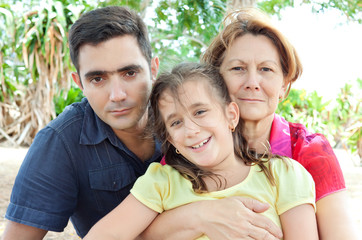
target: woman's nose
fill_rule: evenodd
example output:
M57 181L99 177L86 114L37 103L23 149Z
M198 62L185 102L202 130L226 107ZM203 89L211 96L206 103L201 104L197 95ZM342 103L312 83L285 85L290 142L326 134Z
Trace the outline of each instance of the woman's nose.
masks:
M257 73L257 71L249 71L247 75L245 76L246 78L245 83L244 85L245 89L252 90L259 90L260 88L260 84L259 77Z

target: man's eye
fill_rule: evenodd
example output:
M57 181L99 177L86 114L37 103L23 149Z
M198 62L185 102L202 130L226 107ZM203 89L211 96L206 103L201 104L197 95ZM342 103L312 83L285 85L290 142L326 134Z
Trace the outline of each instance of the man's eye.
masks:
M133 77L138 73L135 71L128 71L126 74L127 77Z
M95 78L91 79L91 82L98 83L104 80L103 79L102 77L93 77Z

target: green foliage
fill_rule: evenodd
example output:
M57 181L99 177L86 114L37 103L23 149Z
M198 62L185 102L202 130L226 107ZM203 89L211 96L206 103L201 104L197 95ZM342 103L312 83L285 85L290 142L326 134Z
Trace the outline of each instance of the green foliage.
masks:
M309 0L305 0L302 2L308 3L312 3L313 7L313 11L317 13L322 12L323 12L328 9L335 9L339 11L344 15L346 16L348 20L355 21L362 23L362 0L331 0L327 1Z
M147 0L33 0L18 1L13 0L0 0L0 100L9 102L14 101L20 96L19 92L31 89L32 84L40 79L39 67L37 63L39 56L45 58L43 71L50 69L52 61L49 55L52 49L56 52L61 52L58 58L68 71L75 71L71 63L67 46L67 34L71 25L78 19L81 14L97 7L112 5L125 5L139 12L148 26L154 54L161 58L161 72L181 61L198 61L200 56L219 30L227 5L232 1L222 0L159 0L155 1ZM292 90L286 100L279 104L278 111L289 121L304 123L309 128L315 131L324 133L333 145L347 144L354 152L357 148L357 143L361 138L361 112L360 107L361 97L355 93L355 89L362 90L360 78L358 88L347 85L343 88L335 101L326 102L315 92L307 94L304 90ZM331 0L327 1L313 0L302 0L299 5L310 4L316 12L322 12L328 9L337 9L346 16L348 20L361 22L362 0ZM65 82L69 86L69 74L58 72L54 89L54 96L45 99L53 99L57 116L66 106L81 99L82 95L81 91L73 86L68 92L60 89L64 89L61 85ZM270 14L279 14L281 10L290 7L298 7L294 0L270 0L268 1L256 1L258 7ZM62 44L60 45L51 45L52 35ZM55 34L50 35L50 31Z
M69 90L68 92L63 92L65 91L61 90L59 96L54 97L55 109L57 117L63 111L65 107L75 102L80 102L83 97L84 97L82 92L79 88L75 87L72 86Z
M307 128L317 132L323 133L334 147L338 147L343 146L349 148L352 152L356 152L361 141L362 131L362 111L360 107L361 100L362 82L361 78L356 80L357 86L347 83L340 91L335 101L323 102L323 99L315 91L311 93L307 94L305 90L292 89L287 99L280 103L278 107L277 112L287 120L293 122L299 122L305 124Z
M201 54L219 30L226 8L226 1L216 0L217 1L199 0L160 0L155 8L153 13L149 13L151 20L145 19L149 25L154 53L160 57L161 61L166 64L161 65L161 72L167 67L171 67L176 63L182 61L198 61Z
M312 7L312 11L316 13L324 12L327 10L334 9L340 12L344 16L345 16L348 21L355 21L362 24L362 0L330 0L326 1L314 0L302 0L299 5L309 5ZM264 11L271 14L280 16L280 11L288 7L298 7L294 0L269 0L267 1L258 1L257 6Z

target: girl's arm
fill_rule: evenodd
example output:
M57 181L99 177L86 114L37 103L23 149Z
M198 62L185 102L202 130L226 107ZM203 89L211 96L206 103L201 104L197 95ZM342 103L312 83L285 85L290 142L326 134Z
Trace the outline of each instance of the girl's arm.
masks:
M304 240L306 239L311 240L318 239L318 232L315 213L314 208L311 204L303 204L290 209L287 211L280 215L280 220L282 225L283 233L283 240Z
M107 240L117 239L122 240L128 240L134 239L148 227L158 214L158 212L154 211L143 204L139 201L130 193L127 198L113 210L109 213L103 218L95 224L84 238L86 240L100 240L98 239Z

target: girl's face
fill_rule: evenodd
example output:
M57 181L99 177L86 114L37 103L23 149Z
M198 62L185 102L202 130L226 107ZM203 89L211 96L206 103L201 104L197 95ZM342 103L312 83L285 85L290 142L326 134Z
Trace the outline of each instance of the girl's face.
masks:
M158 103L160 112L169 134L169 142L188 160L201 168L209 170L215 169L222 162L228 159L234 158L234 147L231 129L237 125L239 114L236 103L230 103L227 107L222 107L218 101L220 99L216 96L212 97L211 92L211 88L207 86L207 80L203 80L199 78L187 80L184 84L179 87L178 92L179 100L174 97L170 90L163 92Z
M270 39L262 35L257 35L247 34L236 39L230 47L225 53L225 57L221 66L220 71L226 82L230 93L234 101L238 104L240 111L240 116L245 122L250 121L259 121L273 116L279 102L279 98L283 96L285 91L284 78L282 70L278 51Z

